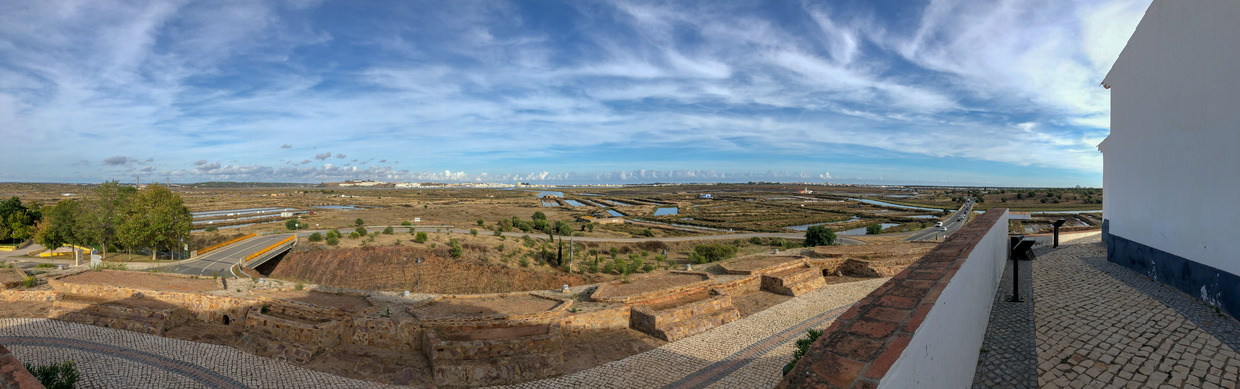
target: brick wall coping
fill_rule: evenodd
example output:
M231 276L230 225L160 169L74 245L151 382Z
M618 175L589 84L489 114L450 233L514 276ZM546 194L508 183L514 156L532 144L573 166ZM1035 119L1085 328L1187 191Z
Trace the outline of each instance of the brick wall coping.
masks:
M972 251L992 227L1005 213L1006 209L993 209L981 215L868 295L839 317L810 348L779 384L779 388L823 387L828 388L877 388L880 381L903 352L942 292Z
M9 350L0 344L0 387L15 389L41 389L45 388L24 366Z

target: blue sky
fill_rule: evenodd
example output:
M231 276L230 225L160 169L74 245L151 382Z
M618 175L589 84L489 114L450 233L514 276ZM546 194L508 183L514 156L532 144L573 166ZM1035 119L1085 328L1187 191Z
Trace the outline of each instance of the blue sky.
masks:
M1101 186L1101 156L1095 147L1109 132L1109 94L1099 85L1151 1L914 1L900 0L727 2L535 1L330 2L294 0L271 2L249 1L8 1L0 3L0 134L4 140L0 181L77 182L120 180L329 182L349 179L565 183L792 181L864 183L1051 186Z

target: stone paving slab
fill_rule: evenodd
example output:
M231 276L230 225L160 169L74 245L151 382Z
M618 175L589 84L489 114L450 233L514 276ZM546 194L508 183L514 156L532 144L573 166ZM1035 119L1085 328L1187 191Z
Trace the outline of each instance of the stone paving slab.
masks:
M1236 388L1240 371L1240 354L1172 308L1085 262L1084 258L1105 257L1105 249L1098 245L1098 234L1093 234L1060 244L1061 248L1041 256L1033 263L1033 278L1035 321L1037 338L1039 386L1046 388L1129 387L1167 387Z
M782 378L782 366L791 360L796 338L802 337L808 328L825 329L847 308L889 279L879 278L857 282L831 285L792 299L750 316L647 352L570 375L510 386L509 388L650 388L668 387L759 388L774 387Z
M1031 261L1015 261L1020 267L1020 295L1024 302L1009 302L1012 292L1013 261L1008 261L1003 278L996 291L992 305L990 319L979 358L972 388L1036 388L1038 382L1037 355L1034 319L1034 302L1032 290Z

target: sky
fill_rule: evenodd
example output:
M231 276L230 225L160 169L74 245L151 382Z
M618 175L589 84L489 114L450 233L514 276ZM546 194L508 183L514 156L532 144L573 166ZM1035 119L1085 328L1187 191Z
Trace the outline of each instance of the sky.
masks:
M1149 6L1150 0L1078 1L956 1L870 0L812 1L389 1L15 1L0 4L0 182L203 181L317 182L363 180L558 184L758 181L946 185L1045 186L1102 186L1102 158L1095 146L1109 133L1110 99L1100 83Z

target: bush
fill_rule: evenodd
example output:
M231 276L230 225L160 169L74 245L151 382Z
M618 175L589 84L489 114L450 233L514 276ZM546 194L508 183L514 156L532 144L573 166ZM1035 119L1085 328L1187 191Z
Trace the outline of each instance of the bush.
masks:
M352 232L349 234L350 239L357 239L361 237L361 235L356 231Z
M731 257L735 255L738 249L735 246L719 243L713 244L700 244L694 247L694 252L690 254L690 258L699 264L703 263L720 261Z
M463 253L463 249L459 242L455 239L450 239L450 255L454 258L460 258Z
M837 235L830 228L823 226L812 226L807 229L805 243L804 241L805 246L810 247L836 245Z
M27 276L22 279L21 283L24 287L29 288L36 286L38 282L37 278L34 276Z
M792 361L785 365L783 372L786 375L795 365L801 357L805 355L811 345L823 334L822 330L809 329L805 338L798 339L796 342L796 349L794 352Z
M323 240L323 237L321 233L316 232L311 234L308 238L310 242L319 242Z
M527 258L523 257L522 257L519 262L520 266L523 267L527 267L530 265L530 261Z
M326 244L329 245L334 246L339 244L339 239L338 237L333 235L329 235L326 239Z
M361 227L359 226L363 226L365 223L362 218L359 218L355 219L355 225Z
M470 229L470 234L473 236L478 236L478 230L476 229Z
M412 222L408 221L402 221L400 224L400 225L405 226L411 226L412 224Z
M296 230L300 228L300 227L299 223L297 219L290 219L285 222L286 229L291 230Z
M364 236L368 235L368 231L362 226L358 226L355 230L356 233L360 236Z
M482 226L486 223L485 222L482 218L476 220L476 224L481 227Z
M217 226L209 226L204 229L205 232L214 233L218 232L219 230Z
M866 228L866 233L872 235L877 234L881 234L883 230L882 224L874 223L869 225Z
M503 233L502 231L497 229L498 230L495 230L493 235L497 237L503 237Z
M326 237L329 238L334 237L338 239L342 237L342 235L338 230L334 229L327 231Z
M653 231L649 228L647 228L642 231L641 230L641 235L645 237L652 237L655 235Z
M424 244L428 239L428 235L424 232L416 232L414 239L414 241L420 244Z
M392 235L394 233L393 228L389 226L390 227L386 227L382 232L382 234L388 235Z
M54 364L38 366L27 364L23 365L42 385L48 389L73 389L80 376L74 361L67 361L61 364Z

